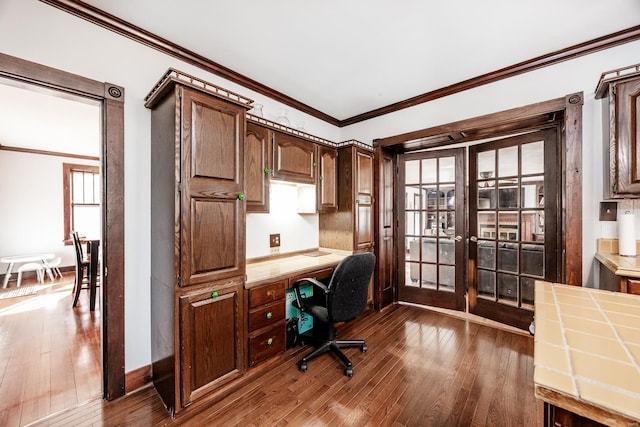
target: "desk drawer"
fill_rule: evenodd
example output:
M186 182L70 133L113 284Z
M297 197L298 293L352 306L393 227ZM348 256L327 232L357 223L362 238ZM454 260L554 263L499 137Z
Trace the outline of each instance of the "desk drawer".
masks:
M334 269L333 267L329 267L324 269L313 271L308 273L293 277L289 281L289 288L292 288L294 283L298 280L305 278L313 278L323 283L327 284L332 276Z
M250 308L252 308L275 301L280 299L284 299L285 295L286 280L282 280L271 284L250 289L249 304Z
M283 321L278 322L271 328L255 336L250 336L249 343L249 350L250 366L253 366L274 355L284 352L286 345L285 335L286 333L284 319Z
M284 319L285 317L285 300L281 300L255 309L251 309L249 315L249 331L254 331Z

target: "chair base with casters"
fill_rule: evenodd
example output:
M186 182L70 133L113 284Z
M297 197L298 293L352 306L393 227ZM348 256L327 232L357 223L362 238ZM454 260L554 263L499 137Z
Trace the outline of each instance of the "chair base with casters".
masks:
M344 375L349 377L353 376L353 366L350 360L340 349L351 347L359 347L361 352L365 353L368 349L364 340L336 340L337 334L336 328L332 326L329 332L328 339L322 339L319 341L313 337L307 336L303 338L303 342L314 345L315 348L301 359L298 365L298 369L302 372L307 371L309 361L323 354L330 352L338 358L345 366Z
M338 340L335 324L353 320L363 312L367 305L369 283L371 279L375 265L375 256L371 253L361 253L348 256L337 266L328 286L312 278L306 278L296 281L293 286L295 299L291 304L301 312L311 315L314 319L313 334L305 334L301 336L303 343L310 343L316 348L300 360L297 368L304 373L308 368L309 361L325 353L330 353L337 357L345 366L344 374L350 378L353 374L353 364L340 349L350 347L359 347L362 353L368 350L365 341L360 339ZM312 296L303 299L300 287L311 283L313 290Z

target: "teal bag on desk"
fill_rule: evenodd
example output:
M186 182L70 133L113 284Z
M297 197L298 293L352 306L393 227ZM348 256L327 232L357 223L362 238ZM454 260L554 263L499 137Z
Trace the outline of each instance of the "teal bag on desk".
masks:
M301 313L291 304L295 299L295 295L293 289L286 290L286 320L296 317L298 317L298 333L301 334L313 328L313 317L306 313ZM305 298L313 296L313 287L310 285L300 286L301 297Z

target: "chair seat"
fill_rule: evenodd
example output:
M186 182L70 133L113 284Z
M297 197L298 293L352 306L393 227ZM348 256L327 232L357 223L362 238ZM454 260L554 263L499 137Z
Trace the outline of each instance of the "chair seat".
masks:
M28 271L35 271L37 278L38 282L41 283L44 281L44 269L43 265L38 263L33 262L31 263L27 263L20 266L17 271L18 274L17 279L17 287L20 287L22 279L23 272Z

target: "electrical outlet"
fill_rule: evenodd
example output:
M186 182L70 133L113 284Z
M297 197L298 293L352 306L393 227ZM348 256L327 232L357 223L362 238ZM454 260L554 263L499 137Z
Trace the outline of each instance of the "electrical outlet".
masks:
M280 234L270 234L270 248L279 248L280 246Z
M280 252L280 248L278 247L272 247L270 248L271 252L270 251L271 255L279 254Z

